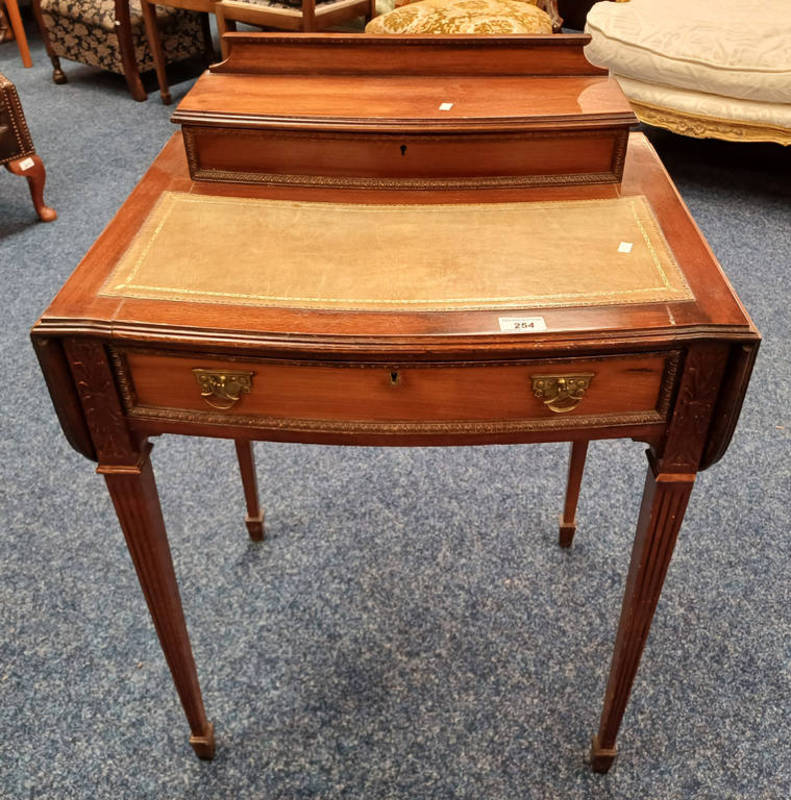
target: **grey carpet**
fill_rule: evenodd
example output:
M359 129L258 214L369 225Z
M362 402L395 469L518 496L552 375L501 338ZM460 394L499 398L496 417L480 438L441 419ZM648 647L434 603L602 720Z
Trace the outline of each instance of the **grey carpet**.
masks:
M566 457L566 446L380 450L256 444L269 539L259 547L248 542L231 443L163 436L154 449L154 461L207 708L216 725L218 752L213 764L196 761L187 743L188 732L106 493L91 464L70 450L58 428L26 332L174 130L156 92L143 104L132 102L121 79L67 62L68 86L54 86L43 47L33 35L34 69L22 69L13 43L0 46L0 70L16 81L38 150L48 169L47 199L61 215L51 226L36 223L23 180L0 171L0 277L2 284L0 619L0 795L4 798L488 798L740 798L782 800L791 796L790 709L789 481L789 275L791 264L789 152L781 147L700 142L652 130L651 137L765 339L739 428L724 461L699 478L620 735L621 756L609 776L593 776L584 761L601 705L645 463L641 444L593 443L580 506L580 530L570 553L555 544ZM173 86L178 101L191 83Z

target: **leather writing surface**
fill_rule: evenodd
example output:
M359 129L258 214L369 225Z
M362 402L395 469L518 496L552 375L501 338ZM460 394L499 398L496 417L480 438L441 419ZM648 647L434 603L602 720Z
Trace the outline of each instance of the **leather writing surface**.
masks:
M486 308L547 307L678 301L693 297L644 197L561 202L421 205L376 205L247 199L165 192L102 289L102 295L211 303L361 310L444 310Z

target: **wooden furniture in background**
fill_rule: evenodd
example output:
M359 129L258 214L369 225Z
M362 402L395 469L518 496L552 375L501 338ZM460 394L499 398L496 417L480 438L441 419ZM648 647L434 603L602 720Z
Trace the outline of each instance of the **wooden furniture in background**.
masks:
M33 0L34 13L53 68L53 81L57 84L67 83L67 78L61 67L60 58L65 58L123 75L133 99L144 102L148 97L139 75L156 66L148 43L142 9L128 0L77 0L63 4L56 0ZM181 61L201 54L207 63L212 60L212 47L207 15L168 6L161 6L157 13L158 42L170 61Z
M46 222L55 220L58 213L44 203L43 194L46 177L46 173L43 162L36 153L15 85L0 73L0 164L4 164L11 173L27 178L31 196L36 212L41 220Z
M613 143L634 118L610 78L581 59L585 36L417 38L229 35L230 60L202 76L177 111L185 132L174 136L31 332L64 434L80 453L99 462L191 730L190 741L199 758L214 756L214 732L203 705L151 465L149 437L167 433L235 439L253 539L264 534L248 443L255 440L375 446L428 446L569 441L574 443L560 544L570 545L586 443L593 439L631 438L648 444L648 469L600 723L590 756L593 770L607 772L616 755L616 738L696 474L722 457L736 424L760 338L648 142L640 133L629 134L625 155ZM527 137L544 147L545 159L530 172L501 154ZM486 168L489 158L501 165L499 175ZM300 147L300 159L287 161L291 147ZM476 146L487 155L471 164Z
M172 98L169 89L166 71L167 61L164 54L156 12L157 5L186 10L200 13L204 31L205 53L207 64L215 61L215 56L209 23L209 14L214 13L215 0L169 0L165 3L148 0L140 0L141 11L153 60L162 102L167 105L171 103Z
M229 31L235 31L237 22L265 28L273 28L288 31L312 32L325 30L361 16L368 22L376 13L375 0L301 0L301 2L289 2L281 0L219 0L214 7L221 44L223 58L227 58L228 52L223 35Z
M28 68L32 67L32 61L26 36L18 5L17 0L0 0L0 12L4 5L7 17L17 43L21 58L24 67Z
M565 27L582 31L584 30L586 21L587 14L596 2L602 2L606 0L557 0L557 10L562 18ZM612 2L629 2L629 0L608 0Z

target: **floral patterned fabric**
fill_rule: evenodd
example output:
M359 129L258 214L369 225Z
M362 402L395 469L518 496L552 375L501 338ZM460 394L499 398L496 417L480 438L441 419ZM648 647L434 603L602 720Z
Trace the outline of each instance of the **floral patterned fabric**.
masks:
M552 21L545 12L523 0L420 0L373 19L365 28L366 33L373 34L481 34L486 35L509 34L552 34Z
M553 28L554 32L559 32L561 27L562 19L558 13L556 0L521 0L535 6L544 11L549 15L553 22ZM394 7L397 8L417 2L422 0L394 0ZM619 2L629 1L627 0L616 0Z
M124 73L115 27L115 0L41 0L42 15L54 53L58 56L121 74ZM183 60L203 51L203 34L199 15L194 12L156 5L156 12L164 55L168 62ZM153 58L149 48L139 0L129 0L133 47L140 72L153 69Z

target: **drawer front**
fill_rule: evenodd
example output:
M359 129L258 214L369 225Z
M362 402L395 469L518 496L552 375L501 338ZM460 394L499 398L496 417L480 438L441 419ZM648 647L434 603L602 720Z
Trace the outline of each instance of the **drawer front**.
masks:
M570 427L659 423L665 420L674 381L678 353L653 353L583 359L450 364L392 364L326 363L210 358L136 350L113 352L126 411L131 417L277 428L396 432L444 430L450 422L472 431L527 430L545 427Z
M557 134L526 132L518 134L431 134L335 133L287 131L250 131L184 126L185 144L192 178L199 180L295 185L409 189L566 184L620 181L628 132L621 128L604 128Z

